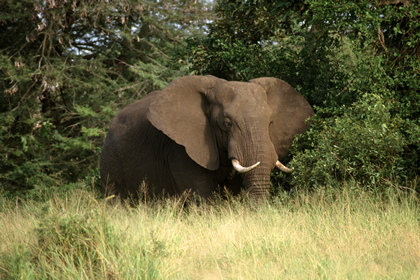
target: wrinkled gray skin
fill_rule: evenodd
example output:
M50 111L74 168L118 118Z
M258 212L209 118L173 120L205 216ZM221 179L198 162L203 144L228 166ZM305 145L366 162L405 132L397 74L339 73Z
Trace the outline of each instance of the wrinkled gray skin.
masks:
M125 108L113 119L103 147L100 166L102 180L107 196L116 195L124 199L128 198L137 199L142 191L141 186L147 186L146 191L148 195L176 195L188 190L206 198L217 190L219 184L223 184L233 193L237 193L242 189L249 191L250 195L258 199L269 197L270 173L275 166L276 161L286 154L291 144L293 136L304 131L308 128L304 121L314 114L311 106L297 91L284 81L274 78L260 78L245 82L231 82L211 76L188 76L177 79L160 91L154 92ZM231 159L236 159L244 166L250 166L260 161L260 164L249 172L239 174L233 171Z

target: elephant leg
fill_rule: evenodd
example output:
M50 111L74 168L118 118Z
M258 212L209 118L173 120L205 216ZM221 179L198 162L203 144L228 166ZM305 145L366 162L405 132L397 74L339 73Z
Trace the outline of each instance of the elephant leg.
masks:
M213 172L199 165L188 156L184 147L176 144L173 145L172 151L168 156L168 160L170 171L179 193L182 193L187 191L191 191L200 196L205 197L209 197L216 190L217 182Z

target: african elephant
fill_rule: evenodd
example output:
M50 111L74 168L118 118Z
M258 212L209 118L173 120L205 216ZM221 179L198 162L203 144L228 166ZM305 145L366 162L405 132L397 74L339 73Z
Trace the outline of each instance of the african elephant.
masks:
M150 195L173 195L191 191L200 196L209 197L222 184L234 194L243 189L247 190L251 196L260 199L269 197L270 173L275 166L286 172L292 171L280 163L279 159L286 154L295 135L305 131L308 127L304 120L313 115L313 110L307 101L297 91L284 81L274 78L259 78L244 82L228 81L212 76L186 76L173 81L163 89L152 93L125 108L113 118L103 147L100 164L101 179L107 195L116 195L124 199L128 198L139 199L140 186L147 186L145 192Z

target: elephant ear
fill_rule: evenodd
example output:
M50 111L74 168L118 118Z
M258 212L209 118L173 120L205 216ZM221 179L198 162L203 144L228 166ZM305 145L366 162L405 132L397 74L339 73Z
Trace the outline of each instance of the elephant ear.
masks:
M211 126L206 114L209 105L205 95L219 83L224 80L211 76L186 76L178 79L172 82L159 93L150 105L147 116L148 120L157 128L177 143L185 147L187 154L199 165L210 170L216 170L219 166L219 157L215 137L212 132Z
M293 140L294 135L301 133L308 129L308 125L304 122L314 114L313 109L304 97L295 90L294 88L284 81L276 78L256 78L249 82L258 84L266 90L268 102L273 111L273 123L270 127L270 137L276 149L277 154L279 158L283 157L289 149Z

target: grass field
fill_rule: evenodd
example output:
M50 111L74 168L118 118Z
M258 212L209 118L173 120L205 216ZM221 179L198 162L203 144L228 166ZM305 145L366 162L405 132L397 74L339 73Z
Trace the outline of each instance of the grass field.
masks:
M118 204L110 205L86 191L75 191L64 197L56 197L44 203L27 201L17 203L4 199L0 201L0 279L420 279L420 209L418 199L413 195L405 195L395 192L380 196L346 188L340 191L320 190L314 193L298 193L293 196L284 195L273 202L258 205L234 199L184 207L182 200L171 200L140 205L134 208Z

